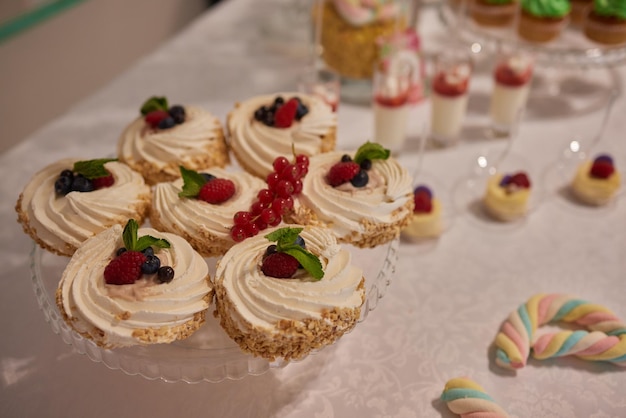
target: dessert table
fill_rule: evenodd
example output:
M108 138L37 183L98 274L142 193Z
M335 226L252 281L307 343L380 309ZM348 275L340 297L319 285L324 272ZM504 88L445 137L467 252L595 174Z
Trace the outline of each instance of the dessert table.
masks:
M2 228L0 232L3 290L0 294L0 417L196 417L454 417L439 397L448 379L465 375L480 383L496 402L515 417L626 417L626 369L611 364L587 362L573 357L528 362L526 367L514 373L495 365L493 342L503 320L536 293L567 293L610 308L620 319L626 316L626 198L622 195L611 207L594 210L578 208L549 186L549 174L563 157L563 149L573 138L583 142L598 130L609 95L626 80L626 67L538 71L527 109L511 151L525 160L539 198L525 221L506 226L483 219L472 207L451 205L452 216L443 235L433 242L400 242L394 278L367 319L334 345L293 364L237 379L193 384L152 380L110 369L67 346L44 319L31 285L30 254L34 245L16 221L14 203L30 176L47 164L68 156L96 158L114 153L116 141L123 127L135 116L139 105L150 95L165 95L173 101L200 105L224 119L235 102L259 94L295 89L297 76L308 64L308 51L294 14L292 31L276 26L274 15L280 5L292 7L288 1L255 2L251 0L227 0L203 14L185 30L70 111L0 156ZM469 112L461 143L449 148L426 147L422 160L419 156L418 136L430 110L427 99L413 108L407 142L397 158L413 172L421 161L421 174L437 180L438 192L450 202L476 168L477 156L490 156L507 148L506 140L487 136L488 70L479 61L471 91ZM339 104L338 148L354 149L373 135L371 108L343 103ZM617 159L626 159L626 98L618 95L604 133ZM419 28L425 52L433 53L451 39L432 6L422 11ZM545 87L564 75L557 95Z

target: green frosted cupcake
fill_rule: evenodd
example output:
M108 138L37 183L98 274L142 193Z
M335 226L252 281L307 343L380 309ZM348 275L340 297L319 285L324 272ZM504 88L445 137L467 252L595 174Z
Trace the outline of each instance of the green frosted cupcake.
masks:
M522 0L521 5L521 11L517 30L520 37L528 41L538 43L543 43L551 41L558 37L569 21L569 17L571 10L571 3L567 0Z
M583 29L586 36L593 41L603 44L614 45L626 43L626 0L594 0L593 7L585 20Z

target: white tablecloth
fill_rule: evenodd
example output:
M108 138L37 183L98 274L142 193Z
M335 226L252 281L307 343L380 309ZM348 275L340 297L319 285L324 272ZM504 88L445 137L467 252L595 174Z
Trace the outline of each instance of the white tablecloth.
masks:
M119 133L146 97L154 94L165 95L176 102L201 105L223 118L236 101L261 93L293 89L297 72L304 68L306 50L296 42L303 32L295 30L292 42L277 39L264 25L275 10L272 3L247 0L230 0L202 16L185 31L59 119L0 156L1 186L2 291L0 295L0 417L163 417L182 416L247 417L447 417L452 415L438 399L448 378L467 375L479 382L511 415L519 417L626 417L626 371L607 364L594 364L571 358L532 362L515 375L502 370L493 363L492 342L504 318L532 295L541 292L569 293L606 306L626 319L626 199L622 198L613 208L594 212L578 210L557 194L546 193L526 222L516 227L499 227L479 219L470 210L459 211L445 234L433 245L401 243L397 272L384 298L364 322L334 346L284 368L234 381L195 384L155 382L109 369L77 353L50 329L38 307L30 282L29 257L33 242L20 230L13 207L19 193L32 174L50 162L69 156L94 158L113 153ZM538 75L514 151L525 158L538 189L569 138L591 136L599 123L611 73L623 82L626 72L622 67L614 71L569 72L574 81L561 81L562 95L547 95ZM470 109L463 142L455 148L426 150L423 169L442 184L441 194L453 195L454 186L469 175L475 157L485 150L502 150L505 142L484 137L488 91L478 77L472 85ZM352 149L372 136L370 109L342 103L339 110L339 148ZM626 100L619 96L605 134L615 139L617 156L625 158ZM398 158L412 170L417 164L415 136L429 112L427 102L414 109L407 149ZM434 52L447 36L433 13L425 12L421 17L424 47Z

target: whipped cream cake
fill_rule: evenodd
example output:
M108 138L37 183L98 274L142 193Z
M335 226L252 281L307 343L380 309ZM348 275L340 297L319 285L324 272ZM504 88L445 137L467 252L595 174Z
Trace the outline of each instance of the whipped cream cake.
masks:
M440 200L434 195L432 190L427 185L419 185L414 190L414 210L409 223L402 231L402 235L410 240L417 240L429 238L435 238L441 235L443 229L442 214L442 205Z
M110 348L159 343L167 343L187 337L197 330L203 322L213 294L206 262L182 237L150 228L136 228L136 242L141 243L152 237L151 256L146 249L134 251L123 238L127 230L118 224L88 239L74 254L64 271L56 293L57 305L66 322L79 333L104 348ZM143 264L137 275L129 278L130 270L138 268L131 255L140 258L139 263L146 264L148 259L158 258L157 267L145 272Z
M233 246L218 263L215 277L216 313L224 330L244 351L273 361L278 358L289 360L303 358L313 350L331 344L356 325L365 296L363 272L352 264L351 253L340 246L331 232L326 228L290 226L268 229L265 233L247 239ZM292 263L293 270L283 275L290 256L281 251L294 251L295 246L303 249L295 252L308 254ZM277 264L270 262L282 257L288 259ZM306 267L299 269L299 261Z
M295 223L328 227L333 231L339 242L352 244L359 247L374 247L390 241L398 237L401 231L409 222L414 206L412 184L412 179L407 170L394 159L379 144L367 143L354 154L347 154L340 152L332 152L318 155L310 158L309 172L304 179L302 192L294 201L294 207L290 220ZM361 162L362 151L372 147L385 154L385 158L364 158ZM364 169L364 165L370 168Z
M528 210L528 202L531 191L531 183L526 173L520 172L510 174L497 173L488 179L486 191L483 200L484 207L486 211L490 216L499 221L507 222L516 220L525 216Z
M40 247L59 255L71 256L84 241L99 232L115 224L125 224L130 217L140 222L146 217L150 205L151 191L140 174L121 162L107 159L90 160L64 159L47 166L34 175L25 187L19 197L15 208L18 214L18 220L26 233L30 235ZM100 173L93 171L96 166ZM90 178L95 175L100 177Z
M212 181L216 179L226 180L232 183L232 193L212 203L203 200L198 196L181 196L186 180L186 175L172 182L165 182L157 184L154 188L150 220L153 227L163 231L175 233L182 236L199 252L205 257L210 257L224 254L235 242L231 236L231 229L234 225L233 218L234 214L240 211L247 211L256 198L259 191L265 187L264 181L244 171L231 172L220 168L209 168L201 172Z
M608 155L604 154L598 156L592 161L586 161L579 165L574 178L571 184L571 190L576 198L583 203L594 206L600 206L609 203L618 191L621 185L621 177L619 171L615 170L613 158Z
M179 166L182 165L190 169L198 169L216 166L223 167L229 163L228 151L221 122L215 115L199 107L194 106L168 105L166 98L153 97L144 103L141 114L124 129L118 141L117 150L118 158L143 175L149 184L174 180L180 176Z
M227 120L230 147L239 164L247 171L263 179L272 172L272 163L277 156L290 157L295 154L310 156L335 149L337 119L330 106L318 97L297 93L285 92L254 97L236 104L234 109L229 114Z

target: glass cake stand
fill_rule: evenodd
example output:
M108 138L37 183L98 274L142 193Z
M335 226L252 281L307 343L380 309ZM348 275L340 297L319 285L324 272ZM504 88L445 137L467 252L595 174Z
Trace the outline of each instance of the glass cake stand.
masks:
M120 370L130 375L140 375L150 380L159 379L170 382L183 382L194 383L203 381L218 382L228 379L235 380L241 379L248 375L260 375L272 368L284 367L288 362L278 360L273 362L244 353L238 347L221 328L217 319L213 317L214 305L210 306L206 316L206 321L199 330L187 339L167 344L159 344L112 349L104 349L80 335L67 325L61 316L55 302L55 294L58 283L70 258L53 255L35 244L30 256L32 282L39 306L54 332L60 335L64 342L71 345L81 354L85 354L95 362L100 362L112 369ZM384 295L393 275L398 257L399 238L389 243L372 249L364 249L348 246L352 254L353 263L364 270L367 293L359 321L365 320L371 310L375 309L379 301ZM216 259L207 259L211 276L214 276Z

